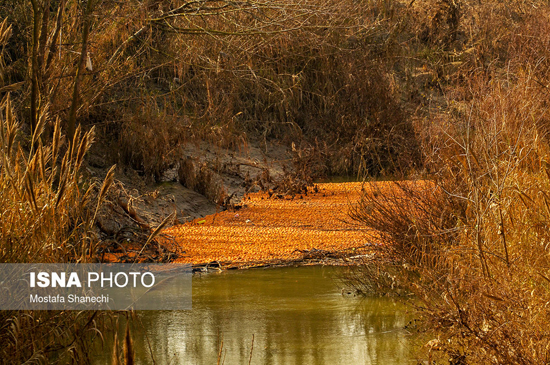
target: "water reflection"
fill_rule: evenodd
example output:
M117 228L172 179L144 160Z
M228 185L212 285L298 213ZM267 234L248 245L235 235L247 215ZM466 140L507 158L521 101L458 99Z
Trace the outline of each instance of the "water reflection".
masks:
M341 268L335 267L301 267L289 268L227 272L195 277L193 283L193 311L139 312L147 333L136 333L135 344L139 364L153 363L148 350L147 338L152 347L156 364L216 364L223 340L221 356L225 364L249 364L252 338L254 338L251 364L409 364L409 336L403 328L410 318L402 306L387 298L363 299L342 296L339 286L333 279Z

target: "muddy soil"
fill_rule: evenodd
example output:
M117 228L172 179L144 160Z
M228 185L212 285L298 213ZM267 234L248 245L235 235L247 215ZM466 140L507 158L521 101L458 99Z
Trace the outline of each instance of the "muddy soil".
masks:
M109 236L115 237L120 232L126 230L141 230L147 233L159 225L166 217L175 212L175 217L167 226L179 224L222 211L229 205L238 204L246 192L258 192L267 179L273 181L282 177L285 170L291 170L291 157L289 149L281 144L261 141L247 145L238 150L229 150L217 147L210 143L189 144L183 148L181 162L165 173L161 182L154 183L150 177L144 176L129 168L117 167L115 174L115 182L107 197L107 203L102 209L98 218L99 233L102 237ZM85 172L86 177L102 181L110 167L105 161L109 160L105 155L109 151L95 150L89 157ZM181 169L184 164L191 167L191 172ZM191 178L186 179L186 175L192 174Z

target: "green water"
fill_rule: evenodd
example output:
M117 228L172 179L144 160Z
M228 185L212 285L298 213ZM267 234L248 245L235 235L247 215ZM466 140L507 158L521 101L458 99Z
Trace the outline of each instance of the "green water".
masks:
M335 280L344 268L318 266L234 271L195 276L193 280L193 309L188 311L143 311L138 313L146 330L134 332L136 352L139 364L152 364L145 333L151 346L156 364L217 364L221 346L221 364L249 364L253 334L254 336L251 364L411 364L410 357L411 339L404 327L411 318L403 306L388 298L376 298L366 299L342 294L342 284ZM98 359L98 363L106 363L109 358L106 354Z

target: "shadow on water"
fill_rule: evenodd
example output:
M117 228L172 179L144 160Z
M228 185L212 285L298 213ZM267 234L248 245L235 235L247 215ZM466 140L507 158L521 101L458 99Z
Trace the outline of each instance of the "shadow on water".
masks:
M150 343L156 364L217 364L221 346L221 359L226 364L249 364L252 341L254 335L251 364L409 364L412 339L404 327L412 317L402 305L389 298L364 298L342 295L341 286L334 280L344 268L318 266L234 271L197 276L193 280L193 309L188 311L138 311L144 330L133 333L137 362L141 364L153 363L148 348ZM98 364L108 362L109 356L98 357Z

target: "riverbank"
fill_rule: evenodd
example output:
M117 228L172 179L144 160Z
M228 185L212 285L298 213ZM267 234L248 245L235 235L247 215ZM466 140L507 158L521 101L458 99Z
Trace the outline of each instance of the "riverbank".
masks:
M407 192L423 191L428 200L437 189L431 181L397 181L318 183L311 185L292 185L287 189L281 189L282 184L275 184L274 189L245 194L239 202L216 207L216 213L200 216L187 222L166 227L153 234L155 240L150 243L129 240L116 247L111 245L103 251L101 260L105 262L175 262L192 264L194 271L200 271L265 267L303 266L316 265L339 266L361 265L380 260L382 256L375 252L388 241L379 235L379 231L361 222L361 212L371 209L369 201L375 197L390 196L396 199L406 199ZM399 210L404 203L388 202L381 217ZM411 212L419 208L413 205L408 208ZM427 212L417 211L422 217Z
M347 183L321 183L286 192L270 190L246 194L238 204L232 204L220 211L165 229L158 239L164 247L168 247L171 253L171 261L192 264L197 271L203 271L209 269L227 269L275 266L314 265L349 265L362 262L371 255L372 247L379 243L366 239L368 229L363 225L359 225L350 218L350 212L358 203L363 192L374 189L379 190L389 183L381 182L365 184L358 182ZM139 256L138 261L148 260L138 245L129 243L124 250L108 253L103 258L108 261L133 262Z

